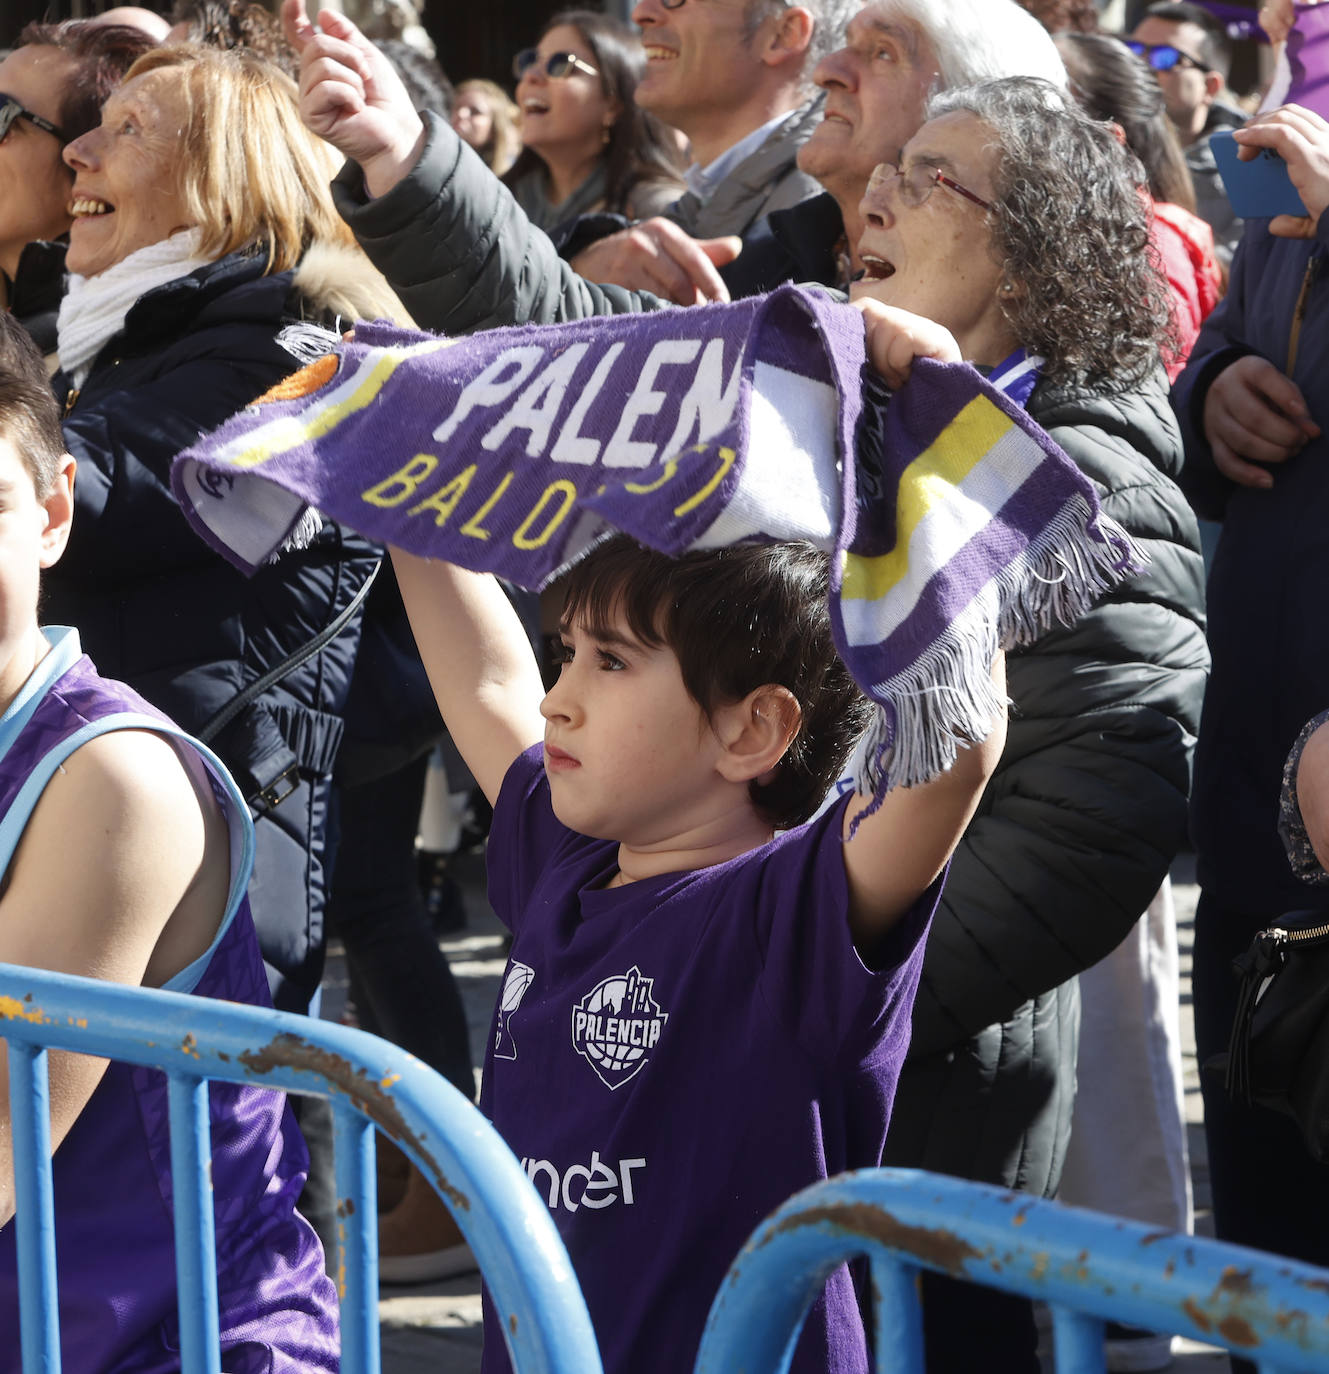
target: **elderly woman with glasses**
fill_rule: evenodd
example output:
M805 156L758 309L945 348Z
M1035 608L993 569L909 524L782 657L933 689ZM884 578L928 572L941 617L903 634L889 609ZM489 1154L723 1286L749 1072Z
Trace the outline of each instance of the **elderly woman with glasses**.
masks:
M1063 447L1150 559L1148 570L1097 605L1074 629L1050 633L1007 658L1011 723L1006 750L956 854L934 921L884 1161L1054 1194L1065 1156L1074 1098L1079 1002L1076 977L1126 937L1154 896L1185 834L1189 764L1209 659L1202 630L1203 570L1195 519L1175 482L1183 455L1159 353L1169 340L1169 302L1151 252L1144 170L1110 124L1092 119L1049 84L1021 77L948 92L932 100L929 117L893 166L879 167L862 201L864 277L851 290L867 320L870 355L890 386L903 384L918 356L969 362L1006 390ZM956 1297L930 1281L923 1288L930 1369L973 1368L974 1327L955 1321ZM1036 1332L1027 1306L990 1318L1005 1370L1037 1371Z
M549 230L584 213L602 210L639 218L652 216L677 199L683 190L679 150L659 121L635 105L634 94L645 63L637 33L618 20L591 11L569 10L553 16L536 47L524 50L514 60L524 151L504 178L533 224Z
M63 288L64 237L69 229L72 174L62 159L63 147L98 123L101 106L128 67L153 45L149 38L136 28L74 21L62 24L31 24L21 32L17 47L0 61L0 308L8 309L27 328L45 354L54 352L56 313Z

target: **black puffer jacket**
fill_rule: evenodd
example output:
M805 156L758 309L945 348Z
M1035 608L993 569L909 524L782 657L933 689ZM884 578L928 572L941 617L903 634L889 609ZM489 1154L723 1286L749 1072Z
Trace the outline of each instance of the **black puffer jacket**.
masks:
M928 943L909 1056L897 1096L885 1160L1048 1194L1056 1188L1070 1123L1078 1026L1077 972L1100 959L1126 935L1158 888L1184 837L1190 762L1208 665L1203 623L1203 568L1195 519L1173 479L1181 467L1181 447L1161 372L1144 387L1114 395L1037 387L1028 409L1096 484L1104 505L1149 555L1151 566L1076 623L1007 658L1011 705L1007 749L954 858Z
M187 729L197 731L239 692L308 641L347 606L377 561L368 543L329 524L307 548L246 578L204 544L187 524L169 489L173 456L300 365L276 339L281 328L317 308L300 297L290 274L263 277L261 257L234 254L145 295L130 311L122 331L104 346L79 392L57 375L57 394L65 404L64 438L78 462L74 530L64 559L45 576L43 619L78 627L84 647L104 674L125 680ZM249 796L272 784L296 789L275 808L257 803L257 858L250 898L278 1003L303 1010L321 977L325 819L328 786L358 635L358 619L322 653L266 691L214 740L214 746Z

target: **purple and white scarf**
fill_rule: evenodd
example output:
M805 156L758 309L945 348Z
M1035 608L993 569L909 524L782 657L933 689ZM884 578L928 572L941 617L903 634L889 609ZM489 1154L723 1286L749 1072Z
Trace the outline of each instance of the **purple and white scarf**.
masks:
M987 672L995 649L1028 642L1054 623L1068 623L1143 562L1123 531L1100 511L1093 486L1023 410L969 367L917 360L910 382L891 398L866 363L861 314L814 292L789 287L733 304L502 330L451 340L374 324L276 388L176 459L171 479L182 509L203 538L247 571L274 557L314 509L375 539L539 589L617 529L670 555L752 541L808 540L833 555L831 605L837 648L879 710L859 781L864 792L923 781L950 766L959 745L982 738L1000 705Z

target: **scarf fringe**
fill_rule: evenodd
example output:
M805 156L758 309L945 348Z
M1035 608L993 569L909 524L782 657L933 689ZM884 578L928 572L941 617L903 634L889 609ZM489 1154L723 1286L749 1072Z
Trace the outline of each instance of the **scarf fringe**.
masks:
M267 558L266 563L276 563L283 553L303 550L312 544L323 528L324 520L320 512L312 507L306 506L292 529Z
M1070 626L1106 593L1149 561L1118 523L1100 512L1095 521L1089 502L1077 499L1057 515L1018 563L999 572L985 590L905 672L876 686L871 693L876 710L856 749L852 767L855 789L874 800L852 820L851 830L880 807L888 791L930 781L953 766L960 748L986 739L994 717L1008 705L991 680L991 664L997 650L1029 645L1055 625ZM998 603L995 617L990 602Z
M308 321L299 321L282 328L277 336L277 343L303 366L307 366L328 354L336 351L343 342L341 335L333 330Z

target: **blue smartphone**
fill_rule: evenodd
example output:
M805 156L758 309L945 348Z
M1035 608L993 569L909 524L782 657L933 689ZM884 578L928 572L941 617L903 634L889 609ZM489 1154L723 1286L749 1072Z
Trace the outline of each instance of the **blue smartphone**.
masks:
M1261 149L1253 160L1243 161L1238 156L1238 147L1230 130L1223 130L1211 135L1210 144L1226 194L1236 214L1243 218L1266 218L1282 214L1305 217L1308 213L1291 180L1284 159L1270 149Z

